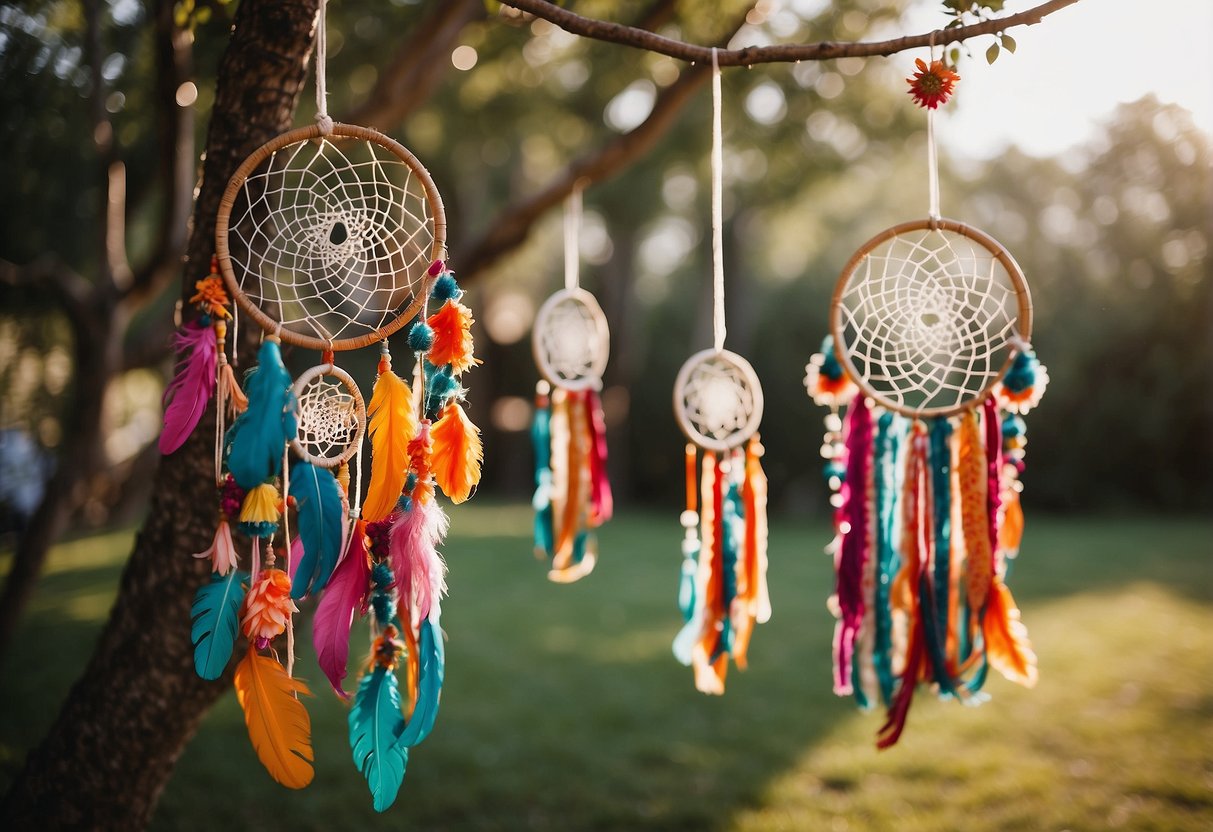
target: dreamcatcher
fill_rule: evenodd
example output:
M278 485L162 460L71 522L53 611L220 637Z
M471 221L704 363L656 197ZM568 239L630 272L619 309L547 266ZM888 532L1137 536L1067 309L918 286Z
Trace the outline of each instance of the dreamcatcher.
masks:
M771 612L766 583L766 479L760 464L763 449L756 433L762 417L764 394L751 365L741 356L724 349L725 333L723 250L721 95L720 71L713 48L713 146L712 150L714 347L692 355L681 368L674 385L674 413L689 442L685 448L687 507L680 520L685 530L679 599L684 625L672 647L680 663L693 667L696 688L705 693L722 695L730 656L744 670L753 625L768 620Z
M814 402L830 408L822 450L835 518L836 591L829 603L837 620L834 642L834 690L867 708L883 701L889 713L876 742L882 749L898 741L918 682L933 684L941 695L976 704L990 667L1029 687L1037 678L1036 660L1005 580L1022 533L1018 477L1023 467L1024 425L1020 417L1038 401L1048 379L1029 346L1032 310L1028 287L1018 264L998 242L977 229L940 216L932 110L946 99L958 77L940 61L920 62L910 92L928 111L929 217L925 220L905 223L881 232L859 249L842 271L831 305L831 334L807 367L806 385Z
M299 697L308 687L293 676L295 601L319 595L312 632L320 668L342 698L354 616L369 617L371 645L349 716L350 746L380 812L392 804L403 779L409 749L424 740L434 725L445 668L440 609L447 569L437 550L449 524L435 497L436 486L456 504L467 499L480 477L480 433L463 412L460 374L473 365L470 310L444 261L445 221L440 195L424 167L405 147L371 129L334 123L325 112L325 4L322 0L317 35L317 125L286 132L255 151L236 171L223 195L216 224L216 256L210 277L199 283L200 318L183 329L182 341L195 346L172 387L161 448L170 453L190 434L210 398L211 380L218 377L216 471L221 517L209 557L214 575L195 597L192 632L197 673L206 680L220 678L242 634L249 645L233 676L254 749L274 780L297 789L313 779L310 719ZM266 333L241 394L223 354L227 293ZM352 377L335 363L337 353L377 343L382 351L369 407ZM412 386L394 372L387 338L415 318L406 341L417 359ZM291 383L279 344L321 351L322 361ZM361 498L363 433L368 433L373 456L365 502ZM250 540L247 570L240 568L233 530ZM286 633L285 655L280 655L274 640ZM405 689L401 691L395 670L405 668Z
M578 186L570 196L565 207L565 288L549 297L538 312L532 335L533 355L544 378L537 383L532 439L535 451L536 475L534 538L536 556L550 558L549 580L560 583L571 583L592 572L598 556L594 530L612 517L613 503L606 467L607 450L604 417L599 394L609 354L609 332L606 318L593 295L578 285L581 191Z

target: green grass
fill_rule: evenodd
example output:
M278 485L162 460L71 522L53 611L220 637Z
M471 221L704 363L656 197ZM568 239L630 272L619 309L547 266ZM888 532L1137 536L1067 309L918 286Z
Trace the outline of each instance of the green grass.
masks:
M1040 658L1041 682L1030 692L994 677L988 686L994 700L978 709L937 701L920 691L905 736L894 750L878 753L871 744L881 716L859 713L830 693L829 561L820 551L828 533L820 526L777 523L772 530L771 587L775 616L755 633L748 673L731 672L725 698L701 697L668 650L678 623L674 602L680 532L676 517L645 515L617 520L602 531L599 570L578 585L552 586L530 554L526 509L484 506L454 511L454 536L447 547L452 595L444 606L449 668L438 727L412 755L398 805L377 817L348 752L344 706L327 692L305 638L299 670L320 695L310 701L318 772L310 789L296 793L278 787L259 769L233 695L222 698L178 763L153 824L156 829L278 829L671 830L1205 830L1213 827L1213 530L1208 522L1165 519L1070 520L1030 517L1025 549L1011 581ZM0 668L0 790L53 717L56 704L80 669L110 602L131 535L121 532L64 544L54 552L11 663Z

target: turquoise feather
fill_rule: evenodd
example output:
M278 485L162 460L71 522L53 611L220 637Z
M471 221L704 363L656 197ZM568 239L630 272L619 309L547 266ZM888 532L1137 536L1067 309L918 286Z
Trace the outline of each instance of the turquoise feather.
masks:
M192 608L193 623L191 637L194 648L195 669L199 677L209 680L218 679L222 674L232 654L238 631L239 609L246 593L245 584L249 575L232 568L225 577L214 572L211 582L200 587L195 596Z
M227 435L228 469L242 489L249 490L280 473L285 444L298 433L294 398L291 392L291 378L285 367L277 343L267 338L261 345L258 355L258 366L246 377L245 392L249 401L248 409L235 420Z
M353 706L348 717L350 743L354 762L366 779L372 795L374 810L382 812L393 805L404 777L408 758L407 748L398 744L396 738L404 726L397 677L383 666L379 666L363 678L356 693Z
M416 746L426 738L433 728L437 715L443 681L445 660L442 636L436 606L430 617L420 626L418 699L412 715L399 738L399 744L408 747Z
M298 532L304 552L293 577L291 595L295 599L319 593L326 585L340 557L342 541L342 518L343 506L340 488L331 471L300 461L293 465L290 474L289 494L295 501L298 514Z

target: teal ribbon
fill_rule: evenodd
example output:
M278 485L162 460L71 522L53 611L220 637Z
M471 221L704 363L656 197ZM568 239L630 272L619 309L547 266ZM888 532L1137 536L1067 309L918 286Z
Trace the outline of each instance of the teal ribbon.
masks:
M873 661L879 684L882 700L887 707L893 703L896 681L892 667L892 621L889 599L892 582L900 566L900 559L895 543L901 495L904 483L903 450L908 420L887 411L878 418L875 448L874 498L877 511L876 536L874 551L877 558L874 597L874 627L875 631Z

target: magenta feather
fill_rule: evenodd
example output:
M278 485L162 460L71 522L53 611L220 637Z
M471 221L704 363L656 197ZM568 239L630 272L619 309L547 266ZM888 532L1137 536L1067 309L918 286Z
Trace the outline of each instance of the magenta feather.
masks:
M293 539L291 543L290 558L288 574L293 584L295 575L299 567L299 563L303 559L304 553L304 549L302 537L297 535Z
M441 598L446 592L446 565L437 549L447 533L450 521L435 501L421 502L414 500L409 510L401 513L392 525L389 553L395 580L394 585L399 588L401 599L413 599L419 619L423 621L428 617L435 593Z
M346 699L350 696L342 687L347 670L351 626L355 612L362 608L369 589L370 569L363 523L359 522L349 536L349 546L344 556L335 569L320 599L313 621L313 644L322 670L337 694Z
M174 346L180 357L175 377L166 390L163 399L165 404L164 425L159 441L159 448L162 454L171 454L183 445L199 422L214 392L218 353L217 341L213 329L188 323L175 335Z

